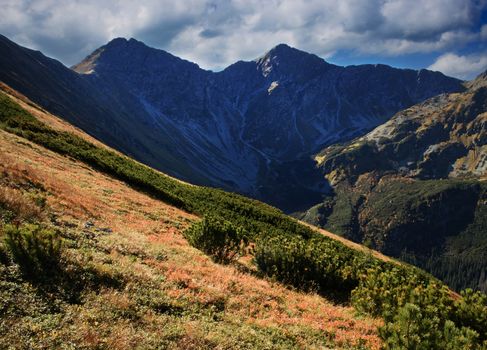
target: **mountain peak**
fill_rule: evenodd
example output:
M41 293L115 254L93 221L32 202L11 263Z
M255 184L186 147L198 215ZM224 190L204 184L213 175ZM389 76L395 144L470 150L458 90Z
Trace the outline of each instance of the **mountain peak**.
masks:
M144 47L148 47L146 44L141 41L137 40L133 38L127 39L123 37L118 37L116 38L115 38L110 41L105 45L103 47L109 48L122 47L126 47L127 45Z
M330 65L323 59L315 55L292 47L286 44L282 43L276 46L267 52L266 54L255 60L262 75L266 77L273 72L278 75L284 75L289 76L289 74L293 75L293 72L299 71L299 75L309 75L305 73L318 74L320 70L327 69Z
M270 53L276 53L274 54L283 53L289 53L295 51L299 51L299 50L288 45L284 43L281 43L277 45L267 52Z
M172 55L164 50L153 48L148 46L143 42L132 38L128 39L121 37L113 39L93 52L78 64L71 67L72 69L80 74L91 74L102 69L108 70L119 69L135 69L148 64L152 66L165 66L173 64L180 64L189 65L194 69L199 68L195 63L189 62Z
M106 51L110 51L115 50L115 51L124 50L130 42L134 43L136 42L144 45L143 43L139 42L132 38L128 40L122 37L118 37L111 40L106 44L100 47L94 51L79 63L70 68L80 74L91 74L95 72L95 68L101 55Z
M303 57L316 56L307 52L299 50L284 43L280 43L265 53L265 54L256 60L259 61L268 58L280 58L280 59L288 57Z
M118 46L124 44L125 44L129 41L126 38L122 37L118 37L109 41L105 46Z

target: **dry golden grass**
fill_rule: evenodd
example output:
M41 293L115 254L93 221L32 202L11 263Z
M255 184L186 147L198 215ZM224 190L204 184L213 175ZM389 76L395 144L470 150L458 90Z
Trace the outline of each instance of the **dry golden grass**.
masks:
M292 342L294 348L351 348L363 345L371 349L379 349L380 341L376 331L381 321L364 317L358 318L351 307L336 305L313 293L303 293L255 276L248 256L239 259L240 265L247 267L217 265L199 251L189 246L181 232L199 218L163 203L131 188L122 182L100 173L85 164L57 154L11 134L0 130L0 171L1 181L0 198L26 215L37 211L25 200L24 191L27 185L39 188L45 196L49 213L56 217L55 224L77 243L65 253L65 258L82 266L90 266L101 275L114 276L124 281L123 289L106 287L84 293L82 303L65 305L62 312L44 320L36 318L8 320L4 325L0 319L0 330L9 329L8 344L25 344L34 341L37 348L50 348L71 343L82 348L126 349L131 348L216 349L255 348L288 348ZM102 145L90 136L37 106L20 94L0 83L0 88L24 108L40 120L57 130L72 132L97 145ZM176 311L167 312L140 306L161 299ZM343 243L358 249L363 248L347 241ZM344 241L341 237L322 232L333 238Z
M257 329L272 330L295 337L302 348L316 348L316 336L323 344L330 342L337 348L347 348L364 344L373 349L379 349L380 343L376 330L381 321L367 318L357 318L352 307L334 305L316 294L290 290L280 284L259 278L236 267L217 265L197 250L189 246L181 233L196 217L167 205L129 187L119 181L97 172L84 164L56 154L10 134L0 131L0 173L11 182L29 182L41 184L47 194L47 204L59 221L74 227L75 234L82 236L86 231L86 222L93 222L94 237L92 244L96 247L89 259L98 271L121 274L128 283L124 290L105 289L88 295L83 305L71 305L66 311L65 317L72 325L60 327L55 335L46 335L51 345L55 336L91 348L102 345L112 349L127 349L148 341L155 335L165 337L163 329L167 329L168 317L149 312L135 322L130 322L130 316L110 319L111 315L130 315L136 307L134 296L129 287L133 281L157 286L173 302L185 305L199 305L202 311L223 308L221 319L216 322L206 320L205 316L176 320L170 318L176 333L172 348L233 348L239 341L238 331ZM108 233L97 233L100 228L109 228Z
M15 216L15 221L36 220L43 220L44 216L42 211L40 207L31 199L25 197L20 190L0 185L0 206L12 212Z

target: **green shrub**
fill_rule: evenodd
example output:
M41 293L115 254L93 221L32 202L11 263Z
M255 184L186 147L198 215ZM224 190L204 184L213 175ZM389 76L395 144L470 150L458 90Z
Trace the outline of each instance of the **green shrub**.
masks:
M407 303L404 306L398 309L391 322L387 322L385 326L380 329L380 334L384 341L383 349L394 350L400 349L409 350L449 350L472 349L481 349L477 339L479 335L474 331L465 327L459 328L450 320L446 320L415 304Z
M312 239L306 239L296 236L269 235L258 240L256 244L254 259L260 271L282 282L293 285L301 289L317 291L339 300L348 299L350 292L357 286L358 282L356 271L353 267L358 265L365 259L365 255L351 250L327 238L319 236Z
M366 269L362 273L358 287L352 292L351 299L353 305L358 311L370 314L376 316L383 316L392 313L409 301L411 290L415 287L425 286L427 279L423 278L412 269L408 269L400 266L387 267L383 265L376 265L376 266Z
M211 257L217 262L226 264L236 260L246 244L247 240L245 232L242 228L234 225L227 221L213 217L207 216L201 221L194 224L186 230L184 234L189 243L193 246L201 250Z
M385 324L380 330L380 336L384 341L384 349L483 349L487 329L486 325L487 319L486 297L479 292L475 293L470 290L462 292L462 296L455 300L447 287L426 274L414 268L402 266L393 267L382 265L368 270L361 277L360 285L352 292L352 303L357 310L384 318Z
M28 224L17 227L13 225L7 225L3 228L5 236L5 245L7 249L12 256L13 260L21 267L22 271L28 275L36 276L36 275L54 271L58 268L61 255L61 240L53 231L34 224Z
M467 289L461 292L461 297L454 301L454 313L453 320L457 323L469 327L477 332L481 341L487 341L487 296L480 292L476 292L471 289Z

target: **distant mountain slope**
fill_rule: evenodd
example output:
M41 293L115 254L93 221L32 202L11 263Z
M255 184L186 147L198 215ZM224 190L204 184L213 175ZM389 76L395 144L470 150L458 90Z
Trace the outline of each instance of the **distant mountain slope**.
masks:
M393 172L404 176L421 179L436 178L463 178L467 177L482 178L487 177L487 79L483 75L468 84L470 88L463 94L443 94L398 113L387 122L365 135L348 144L332 146L326 149L317 156L321 166L332 183L338 182L343 178L354 177L371 170L376 170L382 173ZM358 156L367 155L366 159Z
M178 169L185 173L190 171L185 161L168 151L167 135L168 131L161 131L154 133L153 127L145 122L150 116L145 114L144 109L130 94L115 86L109 92L105 93L78 74L67 68L57 61L49 58L36 51L24 48L0 35L0 80L26 96L47 110L62 117L66 120L107 144L128 155L132 156L145 163L154 166L162 159L173 166L173 174L178 174ZM202 181L195 172L193 176L196 183Z
M329 229L360 242L364 242L391 255L403 258L430 271L456 288L471 287L487 291L487 185L484 181L487 177L487 80L485 72L475 80L466 84L469 88L466 92L440 95L396 114L393 118L369 133L348 143L328 147L321 152L316 157L325 176L334 189L335 195L306 212L305 217L307 221L320 224Z
M152 49L135 40L116 39L97 50L74 68L78 76L52 60L14 44L2 36L2 61L0 67L0 78L44 107L61 115L98 138L150 165L187 181L230 189L268 201L290 211L316 203L327 188L314 186L320 174L315 172L310 156L327 145L362 134L385 121L397 111L439 93L464 90L461 82L437 72L402 70L380 65L341 67L330 64L318 57L280 44L258 60L250 62L237 62L221 72L210 72L161 50ZM16 64L18 55L33 74L27 74ZM57 97L64 102L56 106Z

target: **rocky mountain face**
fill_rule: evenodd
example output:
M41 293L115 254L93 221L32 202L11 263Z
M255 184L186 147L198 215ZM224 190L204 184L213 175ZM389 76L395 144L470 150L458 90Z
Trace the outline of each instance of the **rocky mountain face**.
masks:
M403 70L381 65L341 67L330 64L318 57L280 44L262 57L250 62L238 62L219 72L210 72L161 50L153 49L135 40L116 39L97 50L70 71L60 64L37 53L14 44L1 37L0 79L48 109L64 117L91 134L141 161L170 174L191 182L219 187L243 193L272 203L287 211L294 211L318 202L329 189L320 179L311 157L323 147L361 135L387 120L396 112L440 93L464 91L461 82L436 72ZM23 65L19 67L17 55L23 57ZM31 73L27 74L24 67L28 67Z
M462 93L442 94L398 113L388 121L365 135L343 144L327 147L315 157L335 193L323 202L304 213L305 219L360 242L366 243L387 253L423 267L449 283L455 288L469 287L487 290L487 187L485 183L487 176L487 74L483 73L475 80L466 84L468 90Z
M406 177L420 179L459 178L479 178L484 179L487 175L487 86L485 77L481 76L466 85L471 87L464 93L442 94L398 113L392 118L369 133L346 144L330 146L318 154L316 158L329 180L334 184L346 179L354 180L360 175L373 170L380 173L392 172Z
M86 79L57 61L49 58L38 52L20 46L0 35L0 80L28 97L34 102L51 112L60 116L111 146L147 164L157 164L157 159L161 154L147 148L147 140L154 140L150 128L132 117L137 116L141 117L142 109L136 107L136 102L130 94L115 86L110 93L103 93L98 87L93 85ZM155 144L163 149L164 145L156 139ZM128 103L119 103L126 100Z

